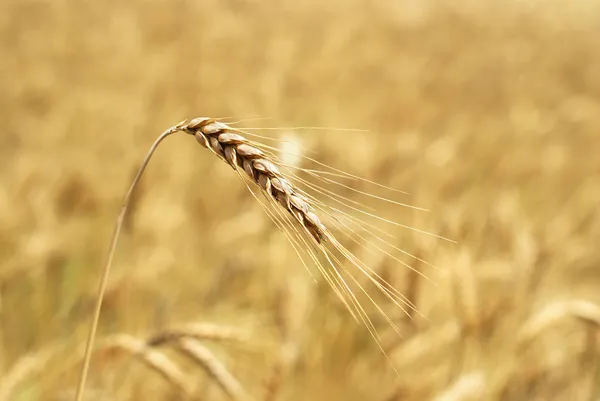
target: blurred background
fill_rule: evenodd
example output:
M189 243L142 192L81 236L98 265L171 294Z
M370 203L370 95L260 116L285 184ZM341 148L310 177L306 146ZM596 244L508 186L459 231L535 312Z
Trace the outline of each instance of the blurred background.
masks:
M600 1L593 1L304 0L148 1L2 0L0 12L0 400L72 400L100 272L123 195L151 142L164 129L188 117L207 116L246 120L241 126L266 128L312 126L362 129L370 132L299 129L252 131L297 143L323 162L412 194L398 199L432 211L381 210L404 223L454 239L456 245L397 227L388 229L402 248L441 268L412 264L430 278L429 282L383 255L370 255L366 261L412 300L423 315L406 316L382 299L382 305L400 328L401 338L375 317L389 362L363 326L355 322L323 280L314 283L289 245L230 169L186 135L176 135L161 145L135 197L111 275L86 394L86 400L239 400L245 392L257 400L600 400L600 151Z

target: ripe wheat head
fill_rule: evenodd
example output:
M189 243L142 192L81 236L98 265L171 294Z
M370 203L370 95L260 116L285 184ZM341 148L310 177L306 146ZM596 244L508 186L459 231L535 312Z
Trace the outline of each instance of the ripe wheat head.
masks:
M398 253L429 265L427 262L405 251L394 244L395 237L367 220L375 220L445 239L436 235L380 217L371 209L354 200L342 196L334 189L341 188L381 201L416 209L421 209L364 191L360 191L345 182L358 181L396 192L400 192L364 178L337 169L303 155L304 159L320 166L320 170L287 165L277 155L277 148L249 138L269 139L236 128L212 118L202 117L183 121L163 132L151 147L126 196L117 221L102 276L76 397L76 401L81 401L86 379L103 297L116 245L123 221L132 194L154 152L163 139L177 132L183 132L192 136L202 145L233 168L273 222L284 234L305 267L311 272L306 260L311 261L347 309L358 322L364 324L383 353L387 357L376 328L365 308L364 301L371 303L392 328L398 332L395 323L382 308L366 285L370 284L405 313L417 312L414 304L343 243L350 243L363 248L367 251L384 254L420 275L424 275L399 258ZM361 281L357 273L366 278L368 282Z

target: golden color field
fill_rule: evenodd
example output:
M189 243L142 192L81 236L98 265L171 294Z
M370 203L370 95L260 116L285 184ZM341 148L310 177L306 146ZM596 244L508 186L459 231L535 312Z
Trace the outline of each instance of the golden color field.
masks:
M373 294L399 328L400 336L370 307L388 361L364 326L356 322L324 280L307 272L284 236L269 219L233 171L186 135L175 135L160 146L136 194L117 253L101 317L85 400L240 400L448 401L471 400L534 401L600 401L600 1L593 0L558 1L386 0L200 0L152 1L2 0L0 8L0 401L73 400L101 269L123 195L150 144L160 132L183 119L204 116L245 120L238 126L266 128L253 133L286 139L307 155L335 167L410 193L396 199L431 210L425 213L383 204L381 215L457 241L452 243L399 227L385 226L398 246L440 268L410 263L423 277L379 252L360 254L365 261L416 304L419 313L405 314L382 296ZM353 199L353 192L338 187L338 193Z

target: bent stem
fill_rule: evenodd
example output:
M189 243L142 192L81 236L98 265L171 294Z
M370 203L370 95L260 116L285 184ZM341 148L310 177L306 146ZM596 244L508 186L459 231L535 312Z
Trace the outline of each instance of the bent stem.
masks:
M180 130L180 126L176 125L163 132L155 141L148 152L137 173L125 197L118 217L115 226L109 248L106 262L103 269L96 299L90 331L87 340L82 368L76 394L75 401L82 401L85 386L88 374L92 352L96 334L103 300L116 247L126 213L127 213L132 194L140 180L151 158L159 144L168 136Z

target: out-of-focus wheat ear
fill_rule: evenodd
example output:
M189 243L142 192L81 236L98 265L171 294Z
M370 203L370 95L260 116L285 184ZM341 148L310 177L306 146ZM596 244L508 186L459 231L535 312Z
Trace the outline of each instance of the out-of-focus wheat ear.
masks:
M540 311L527 320L520 330L517 339L521 345L527 344L549 328L554 325L565 319L576 319L594 326L600 329L600 306L590 301L579 299L572 299L570 300L558 301L548 304Z
M472 372L462 375L459 379L439 395L434 398L434 401L453 401L482 400L486 389L486 378L483 372L479 371Z
M456 263L456 271L452 276L452 300L456 315L460 321L464 331L471 332L478 330L482 320L480 307L477 278L474 273L471 254L465 250L459 254Z
M148 164L156 149L165 138L181 130L183 121L163 132L155 141L150 148L139 169L129 189L126 194L119 214L116 221L108 252L106 261L101 273L101 277L93 313L91 326L87 341L75 398L76 401L82 401L86 382L98 324L104 296L107 286L114 255L119 237L128 208L133 194Z
M436 327L422 334L414 336L406 341L398 342L392 344L386 349L396 362L398 367L402 369L408 368L429 355L452 346L460 336L461 330L460 326L454 322L450 322L440 327Z
M527 320L522 327L517 337L518 345L525 346L529 344L553 326L564 320L570 319L574 319L584 324L586 332L584 359L583 363L585 366L582 373L589 372L589 384L591 399L595 396L597 389L598 353L598 333L600 333L600 305L586 300L578 299L572 299L568 300L558 301L549 304L540 311Z
M143 341L132 336L123 334L113 336L105 342L98 351L100 352L104 351L119 350L127 353L143 363L158 374L187 398L191 396L191 390L185 379L185 375L181 369L165 355L161 352L150 347Z
M62 345L52 344L36 352L29 353L19 359L4 376L0 379L0 401L8 401L12 399L13 392L17 389L19 385L38 373L46 367L51 359L57 355L62 348Z
M207 373L232 400L237 401L247 401L252 400L240 383L207 347L204 346L194 339L186 338L179 338L178 340L171 343L182 354L186 356L203 368Z
M151 336L147 342L148 346L157 346L184 338L192 338L198 340L205 340L221 342L246 342L248 338L247 334L236 328L204 323L193 323L179 326L164 330Z

